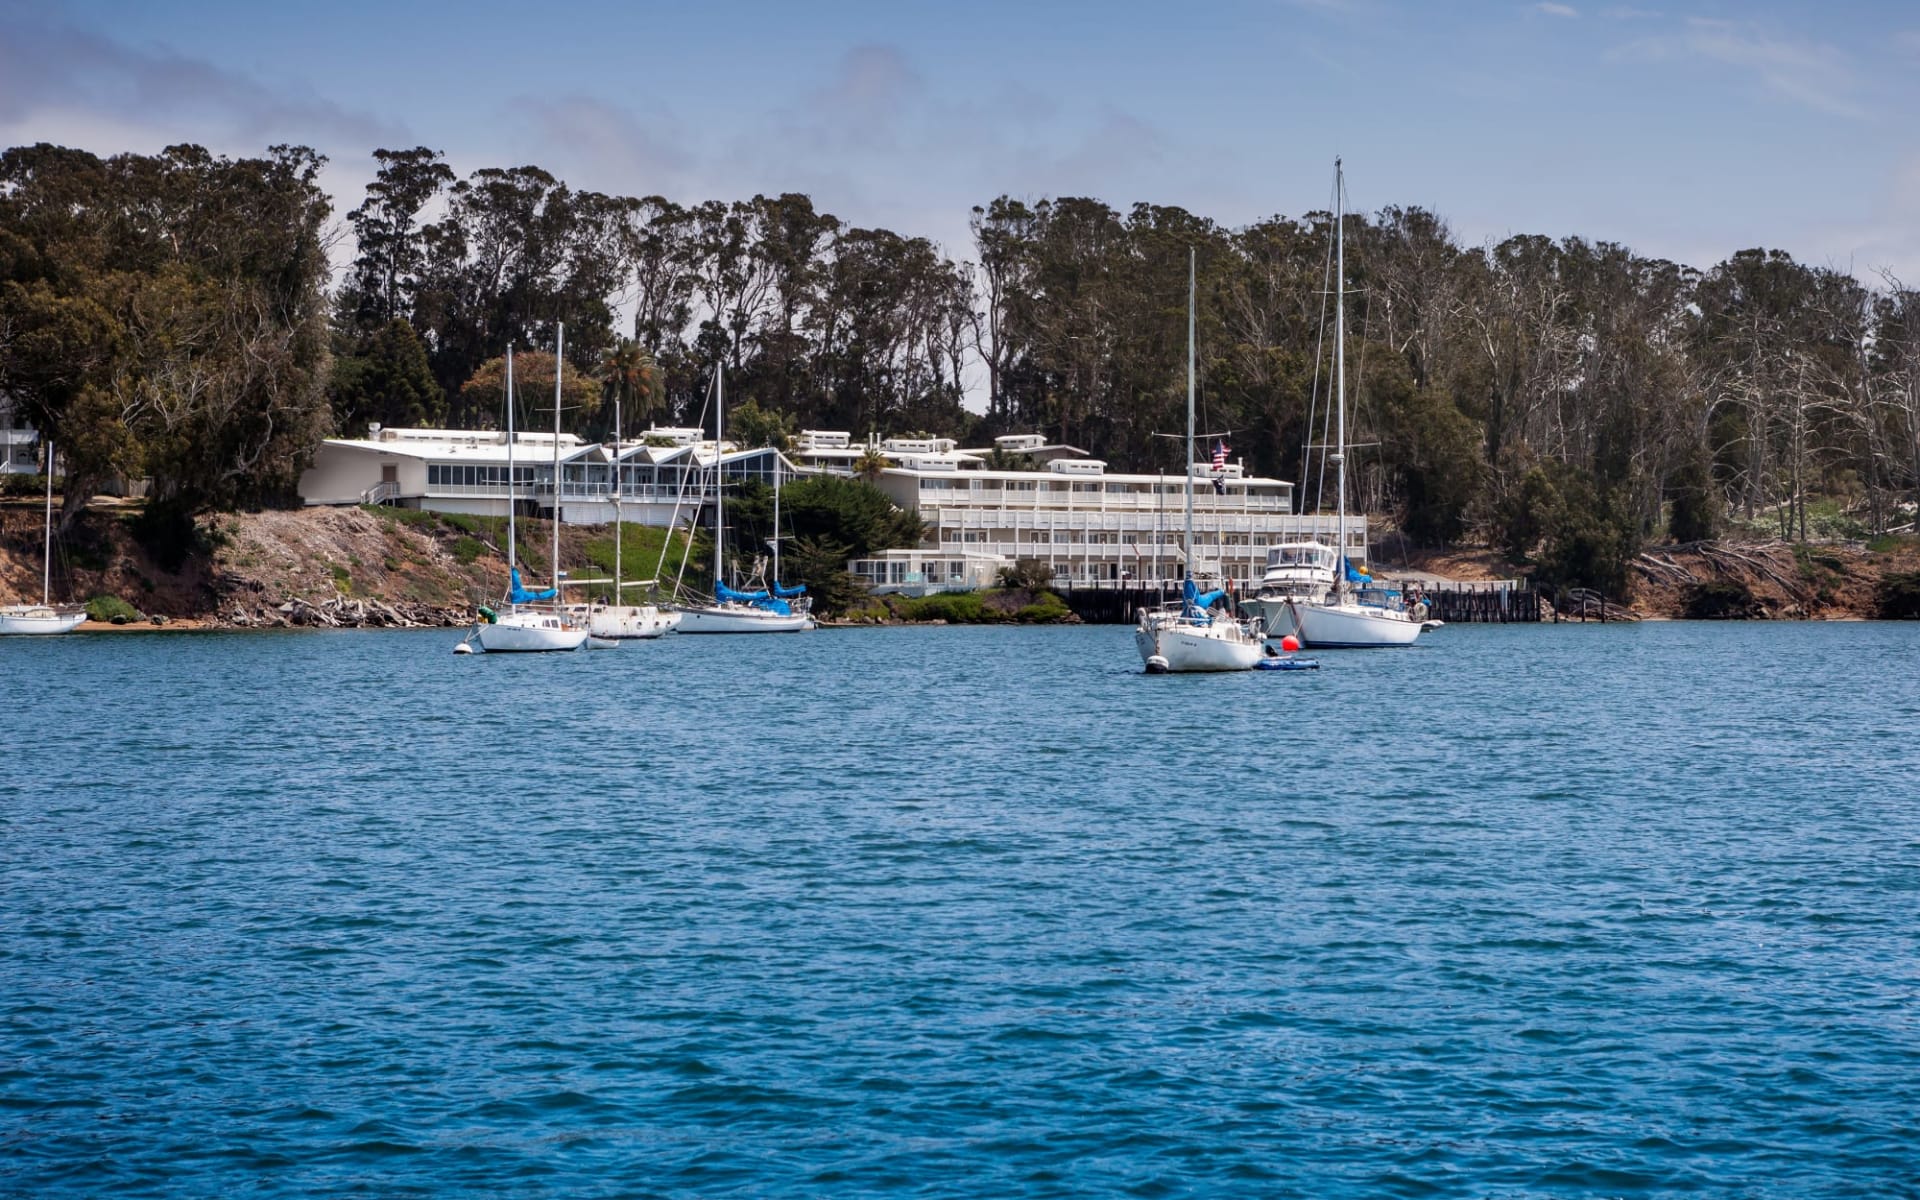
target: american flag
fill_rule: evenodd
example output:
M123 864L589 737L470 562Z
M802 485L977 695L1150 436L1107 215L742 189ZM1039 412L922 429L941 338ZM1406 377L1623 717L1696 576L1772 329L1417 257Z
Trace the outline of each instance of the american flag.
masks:
M1212 466L1215 471L1223 470L1227 463L1228 448L1224 440L1216 441L1216 446L1213 453Z

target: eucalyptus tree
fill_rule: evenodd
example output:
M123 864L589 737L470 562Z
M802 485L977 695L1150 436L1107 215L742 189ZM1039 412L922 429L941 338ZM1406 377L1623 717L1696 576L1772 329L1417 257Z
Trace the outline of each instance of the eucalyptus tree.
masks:
M411 319L427 255L420 214L454 182L455 176L439 151L417 146L407 150L376 149L373 156L379 167L362 204L346 215L356 240L356 254L337 297L342 323L361 337L380 329L395 319Z
M1814 273L1780 251L1742 250L1703 275L1695 298L1702 314L1690 349L1709 374L1709 405L1727 410L1736 420L1716 425L1716 462L1738 494L1747 520L1778 502L1783 522L1791 516L1805 447L1805 363L1796 357L1808 330L1818 285Z
M697 279L697 260L691 246L692 222L688 209L658 196L627 202L622 212L620 247L625 273L622 287L633 298L633 339L659 360L681 351L690 322Z
M1916 513L1920 513L1920 291L1908 287L1890 273L1885 278L1888 290L1876 299L1871 363L1876 406L1883 414L1892 473L1904 470ZM1898 468L1891 465L1903 457L1906 462Z
M1017 364L1029 351L1025 338L1031 327L1031 316L1026 310L1033 297L1034 251L1039 214L1025 203L1002 195L986 206L971 209L970 226L978 262L980 308L972 317L972 344L988 371L988 418L1004 429L1023 423L1025 414L1016 413L1007 382Z
M572 191L546 171L531 166L509 169L483 168L449 188L446 216L423 231L427 253L417 317L439 380L455 393L484 361L503 354L508 345L552 347L556 324L566 324L569 364L589 370L614 343L612 299L622 284L622 255L628 230L623 203L597 193Z
M259 158L231 159L181 144L153 156L121 155L108 159L48 146L17 148L0 155L0 386L62 449L68 480L62 523L68 526L98 487L112 476L151 478L150 507L163 521L180 525L206 509L273 499L289 493L305 460L330 426L324 387L328 360L326 226L331 204L316 182L324 159L305 147L275 146Z

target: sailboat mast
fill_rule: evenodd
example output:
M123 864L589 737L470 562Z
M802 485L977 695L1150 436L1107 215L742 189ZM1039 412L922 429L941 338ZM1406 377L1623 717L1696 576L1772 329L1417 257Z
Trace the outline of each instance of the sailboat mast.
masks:
M773 530L772 548L773 558L773 583L777 588L780 577L780 509L781 463L780 452L776 446L776 458L774 466L774 487Z
M510 575L517 565L516 553L517 533L514 494L514 447L515 443L514 420L514 395L513 348L509 343L506 355L506 408L507 452L507 495L509 503L508 556Z
M46 443L46 506L44 528L43 561L43 590L42 605L50 605L50 581L53 479L55 464L55 454L54 445L50 439Z
M1336 273L1335 277L1336 345L1335 384L1337 420L1336 452L1338 507L1337 513L1338 571L1337 587L1343 595L1347 589L1346 480L1344 416L1344 188L1341 159L1336 158Z
M714 573L716 602L719 597L718 587L722 581L723 569L724 519L724 481L722 471L722 411L724 407L724 385L723 366L716 364L715 444L714 460L715 508L715 568Z
M1194 543L1193 518L1193 479L1195 424L1195 325L1196 285L1196 250L1190 246L1188 346L1187 367L1187 423L1183 471L1186 475L1185 502L1185 577L1191 579L1194 575L1192 558Z
M564 339L564 323L556 324L556 356L553 459L553 490L551 572L552 585L556 590L555 603L564 602L564 597L558 594L561 574L559 564L561 501L561 472L560 449Z
M612 469L612 496L615 518L615 556L612 604L618 606L621 602L621 588L623 525L621 511L622 438L621 413L624 396L616 391L614 422L614 439Z

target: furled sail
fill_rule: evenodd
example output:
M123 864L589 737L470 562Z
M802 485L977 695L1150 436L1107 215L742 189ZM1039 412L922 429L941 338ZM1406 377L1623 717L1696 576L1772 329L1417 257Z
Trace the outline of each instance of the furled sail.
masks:
M776 598L767 591L742 592L729 587L722 582L715 585L716 599L722 603L741 603L782 615L790 615L792 611L791 606L784 600Z
M558 588L551 588L537 592L529 591L523 586L519 570L516 566L511 572L511 588L509 596L510 603L517 604L554 599L558 593Z

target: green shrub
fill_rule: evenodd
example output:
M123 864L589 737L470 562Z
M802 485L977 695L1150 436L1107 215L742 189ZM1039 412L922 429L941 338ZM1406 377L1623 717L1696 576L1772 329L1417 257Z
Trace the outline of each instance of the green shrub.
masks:
M40 474L27 475L7 474L0 474L0 496L44 495L46 484L45 476Z
M477 560L485 550L485 544L472 536L461 536L452 543L450 551L457 561L463 564L470 564Z
M1072 616L1071 610L1060 596L1052 592L1048 591L1039 593L1034 602L1019 609L1015 615L1015 619L1024 623L1050 623L1064 621Z
M121 623L141 619L141 614L133 606L116 596L103 594L89 599L85 606L89 619L102 622L111 622L119 617Z
M913 621L928 621L943 620L951 624L972 624L997 622L1006 619L1003 615L988 608L978 592L945 592L903 601L900 606L901 617Z
M343 595L351 595L353 586L350 572L344 567L338 564L329 564L329 569L339 593Z

